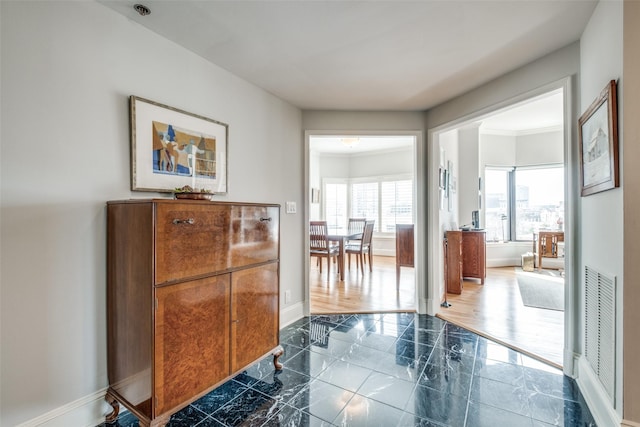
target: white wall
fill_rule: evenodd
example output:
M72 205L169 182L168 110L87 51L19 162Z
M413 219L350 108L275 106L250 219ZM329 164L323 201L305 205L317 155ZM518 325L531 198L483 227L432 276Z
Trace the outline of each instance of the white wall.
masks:
M579 225L580 250L579 265L582 272L587 265L602 273L615 276L617 280L618 319L616 336L617 348L616 401L614 405L615 417L595 419L603 425L618 421L622 416L622 386L623 382L622 363L622 296L624 287L623 252L624 233L623 220L623 187L580 198L579 213L581 221ZM620 79L617 93L622 94L623 88L622 72L623 68L623 3L618 0L608 2L599 2L581 38L580 60L581 70L580 93L581 93L580 112L584 112L610 81ZM608 404L602 393L598 394L599 386L595 381L585 381L587 400L598 404L594 415L602 417L607 414ZM618 101L619 131L623 125L622 103ZM578 276L580 290L584 289L584 277ZM619 132L620 147L624 147L624 135ZM582 345L582 332L578 336ZM580 298L584 299L581 291Z
M160 196L130 191L128 95L137 95L229 124L229 194L223 200L285 203L288 199L303 207L303 154L301 111L96 3L71 1L41 2L1 1L2 85L1 90L1 314L1 426L13 426L38 417L38 424L46 424L50 411L69 409L87 399L98 399L107 385L105 302L105 200ZM292 305L303 299L303 212L281 216L281 288L292 290ZM97 425L105 407L96 404L98 409L82 420L58 421L58 425Z
M478 178L481 176L480 171L480 155L479 124L473 124L459 129L459 150L458 161L456 166L458 175L456 196L458 200L460 225L468 225L472 223L472 212L479 209L479 195Z
M564 159L564 153L563 134L561 130L558 131L535 133L527 135L520 135L516 137L516 159L515 166L522 166L543 165L563 163Z

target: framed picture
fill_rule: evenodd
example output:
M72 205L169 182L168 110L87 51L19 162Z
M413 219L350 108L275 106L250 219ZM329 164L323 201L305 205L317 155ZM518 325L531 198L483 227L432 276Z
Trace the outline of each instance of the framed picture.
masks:
M581 171L581 195L585 196L614 188L619 186L619 166L618 151L616 82L612 80L607 84L598 97L589 107L579 120L580 161Z
M138 191L172 192L187 185L191 186L195 192L210 192L216 194L225 194L227 190L228 125L224 123L131 95L130 102L131 145L131 190Z

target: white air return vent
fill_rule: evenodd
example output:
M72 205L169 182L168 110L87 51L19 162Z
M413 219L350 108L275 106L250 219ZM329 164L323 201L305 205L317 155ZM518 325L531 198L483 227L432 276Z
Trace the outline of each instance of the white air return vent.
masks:
M615 363L616 357L615 346L616 294L615 290L616 282L615 277L606 276L587 266L585 266L585 357L613 403L615 394Z

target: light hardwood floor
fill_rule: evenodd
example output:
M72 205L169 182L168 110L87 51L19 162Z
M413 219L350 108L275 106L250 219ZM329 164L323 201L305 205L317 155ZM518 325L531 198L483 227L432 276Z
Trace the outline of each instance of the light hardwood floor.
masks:
M485 286L474 280L465 280L463 293L459 295L448 294L449 308L441 308L439 317L557 367L561 367L564 338L564 312L540 309L523 306L518 287L514 267L488 268ZM326 260L321 275L313 258L310 264L311 314L380 312L385 311L415 311L414 269L402 267L400 289L396 291L395 257L374 256L374 270L370 273L366 264L364 275L358 271L353 256L351 268L346 267L344 283L338 280L337 269L332 264L331 277L327 279Z
M315 258L311 258L310 265L310 309L312 314L347 313L356 313L405 311L415 311L415 284L413 268L402 267L399 292L396 287L396 274L395 257L373 256L373 272L368 271L369 265L365 264L364 275L358 270L355 257L351 256L351 269L345 261L345 278L343 282L338 280L336 264L331 265L331 274L328 279L326 267L326 260L323 260L322 274L320 274Z
M484 286L476 280L465 280L462 295L447 294L447 300L452 307L440 309L439 317L525 353L535 358L561 368L563 361L564 331L564 312L524 306L519 291L514 267L504 267L500 268L488 268Z

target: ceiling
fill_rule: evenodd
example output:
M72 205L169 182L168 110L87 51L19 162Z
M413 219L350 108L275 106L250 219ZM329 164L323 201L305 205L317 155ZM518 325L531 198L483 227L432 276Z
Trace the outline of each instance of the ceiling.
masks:
M417 111L426 110L571 43L578 40L596 4L597 0L421 0L410 1L396 0L365 1L329 0L259 0L255 1L227 0L96 0L102 4L238 76L302 109L386 111ZM144 3L152 13L142 17L133 8L134 3Z

